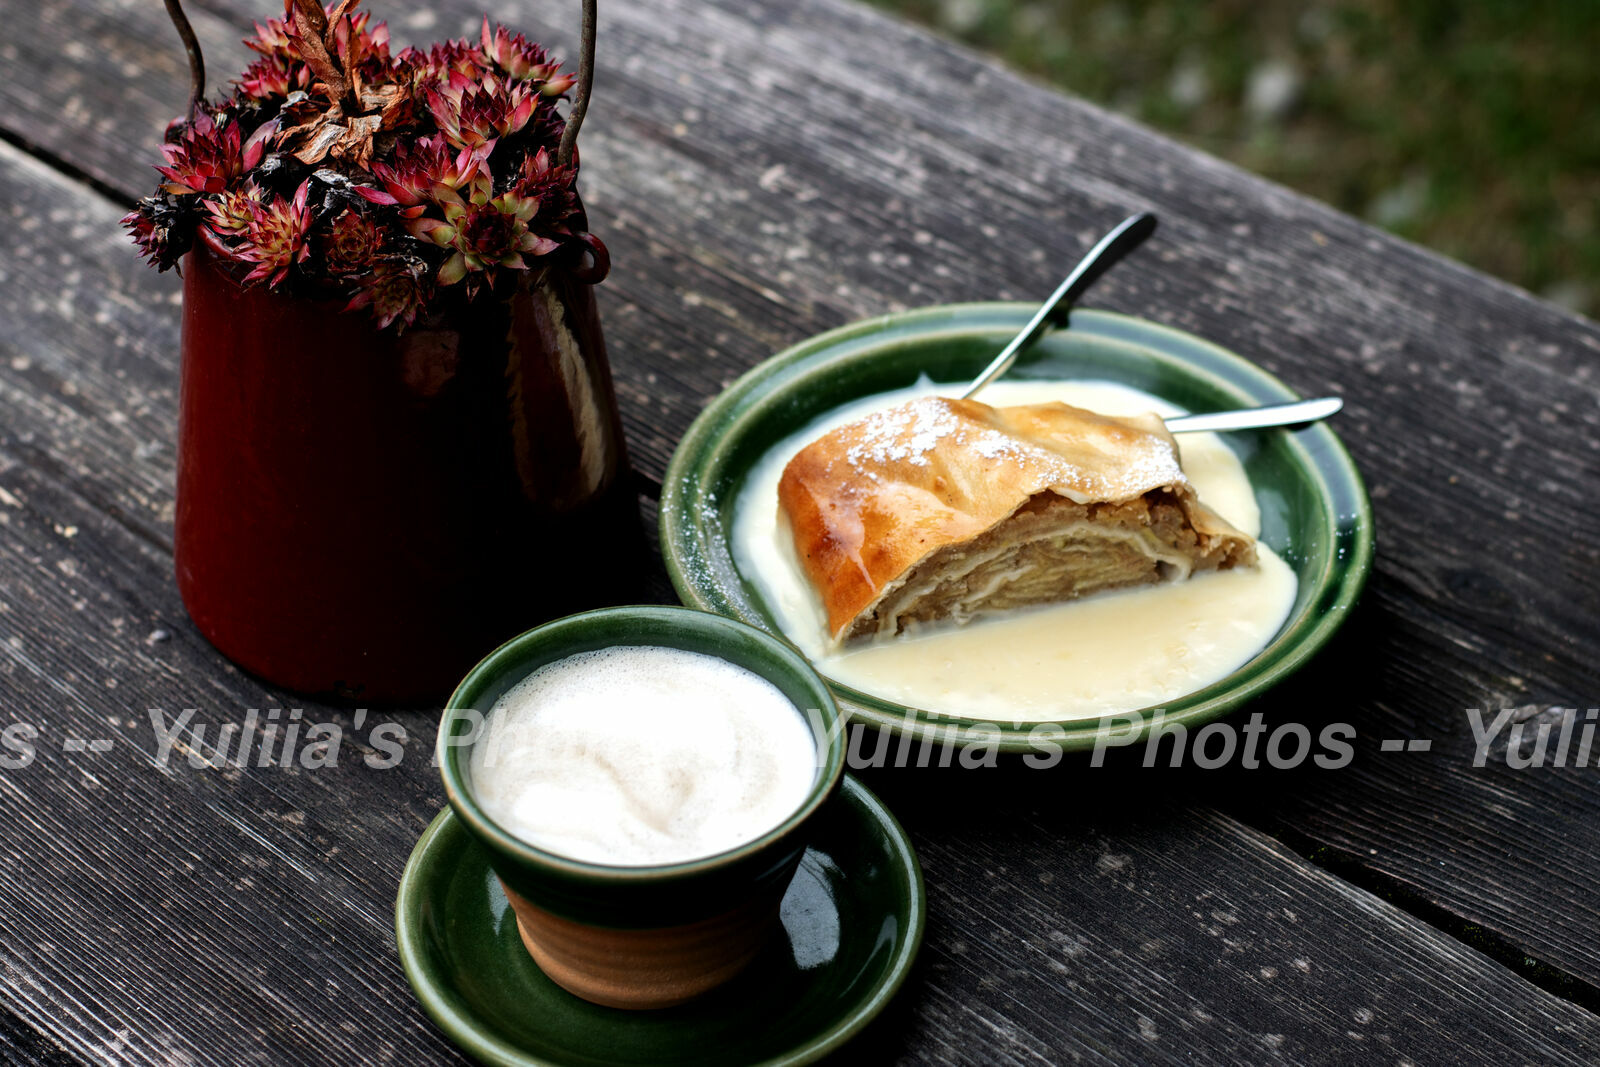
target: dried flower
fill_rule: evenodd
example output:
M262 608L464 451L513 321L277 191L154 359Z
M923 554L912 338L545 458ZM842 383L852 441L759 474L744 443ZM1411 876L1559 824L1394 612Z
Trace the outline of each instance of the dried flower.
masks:
M360 288L346 306L345 311L370 308L380 330L396 323L398 329L403 329L413 323L426 302L424 266L418 261L386 256L361 278Z
M542 202L537 194L529 196L516 189L493 197L489 181L481 176L470 185L466 200L453 192L443 205L444 219L423 217L407 223L411 234L453 252L438 271L439 285L450 286L473 274L482 274L484 282L492 283L497 268L526 269L525 256L541 256L557 248L559 242L530 230L529 223L538 213Z
M245 283L264 281L274 288L282 283L292 264L305 261L310 249L306 239L312 217L308 205L309 180L301 183L292 201L280 198L265 206L256 205L245 231L245 240L234 249L239 259L254 266L244 279Z
M293 0L285 0L285 17L254 24L255 35L242 43L263 57L249 67L238 84L248 99L263 100L310 88L313 68L307 62L307 44L295 23ZM341 72L355 71L363 82L370 83L386 74L390 68L389 33L386 23L373 23L369 13L352 11L353 3L340 11L337 4L328 8L324 14L340 16L330 20L330 40L322 43L321 51L336 59Z
M256 56L236 82L231 99L197 107L192 118L170 126L158 189L123 220L144 256L164 271L189 250L198 227L244 285L295 286L295 293L343 298L349 308L366 308L380 326L404 329L436 299L472 299L507 270L525 270L569 241L579 207L574 188L577 168L552 165L565 125L555 103L574 84L540 46L484 19L478 41L455 40L391 55L388 29L350 0L283 0L283 15L258 22L245 44Z
M385 22L372 23L370 12L353 12L336 22L334 28L334 50L346 68L358 70L366 81L371 81L378 72L388 72L391 62L389 29Z
M354 275L371 269L383 245L383 233L373 221L353 210L346 210L336 217L329 226L326 235L319 244L324 268L332 275Z
M440 130L451 144L459 148L479 148L521 131L532 118L540 98L521 83L509 83L491 74L484 75L480 81L474 82L464 75L455 73L444 87L429 90L426 97L429 109Z
M559 64L550 62L546 51L540 46L530 42L520 33L513 35L502 26L497 26L492 34L486 16L482 25L481 40L483 55L506 74L514 79L533 82L542 94L548 96L559 96L569 90L575 79L572 75L558 75Z
M265 139L271 132L265 125L243 144L241 131L237 121L230 120L225 127L219 127L208 113L201 110L176 143L162 144L161 151L168 165L155 168L169 180L162 189L176 195L223 192L241 175L259 165L264 153Z
M122 218L121 223L128 228L142 255L162 272L172 268L183 253L187 252L192 236L192 223L185 211L170 194L160 193L140 200L135 210Z
M267 58L273 58L286 62L297 61L299 57L291 42L288 27L291 20L289 15L290 3L286 0L284 20L269 18L264 25L260 22L252 23L255 30L254 37L244 39L243 43L252 50Z

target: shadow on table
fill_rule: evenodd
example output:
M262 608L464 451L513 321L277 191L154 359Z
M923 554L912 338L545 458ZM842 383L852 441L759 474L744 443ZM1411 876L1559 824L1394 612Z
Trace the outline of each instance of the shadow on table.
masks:
M1226 748L1219 736L1209 737L1204 749L1212 766L1200 765L1194 757L1203 727L1190 728L1180 743L1175 734L1161 738L1153 750L1147 741L1105 748L1098 763L1092 752L1067 752L1052 766L1044 767L1020 754L996 754L992 766L940 766L937 748L925 766L869 767L851 771L880 796L910 830L948 833L991 825L997 816L1029 811L1049 822L1049 812L1059 812L1074 824L1109 829L1184 809L1270 805L1277 797L1319 788L1319 782L1376 753L1388 713L1370 694L1370 680L1384 644L1382 614L1375 609L1359 608L1349 624L1313 661L1263 697L1219 721L1217 732L1233 737ZM867 740L860 749L870 753L874 742ZM1274 750L1270 742L1281 730L1282 736ZM1229 747L1232 757L1215 765ZM1248 741L1247 728L1257 733L1253 744Z

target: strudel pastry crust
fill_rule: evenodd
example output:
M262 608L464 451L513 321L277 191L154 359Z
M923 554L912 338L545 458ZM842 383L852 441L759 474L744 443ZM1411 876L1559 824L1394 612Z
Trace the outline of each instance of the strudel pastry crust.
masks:
M779 483L779 502L790 523L799 560L826 607L829 631L837 641L901 633L911 624L947 619L964 622L979 614L1067 599L1106 589L1187 578L1194 571L1254 565L1255 542L1202 504L1181 468L1178 446L1158 416L1110 417L1060 403L995 408L970 399L924 398L882 411L826 434L800 451L788 464Z

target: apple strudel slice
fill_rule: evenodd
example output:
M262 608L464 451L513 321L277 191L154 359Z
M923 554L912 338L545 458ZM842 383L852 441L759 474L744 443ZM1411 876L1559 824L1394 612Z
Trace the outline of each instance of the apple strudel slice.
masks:
M1183 579L1198 571L1255 565L1255 543L1201 503L1183 471L1177 444L1158 416L1109 417L1059 402L996 408L976 401L928 397L887 409L823 435L796 454L781 475L778 501L790 524L800 564L825 605L830 635L838 642L879 635L893 636L922 623L946 620L963 623L978 615L1078 597L1102 590Z

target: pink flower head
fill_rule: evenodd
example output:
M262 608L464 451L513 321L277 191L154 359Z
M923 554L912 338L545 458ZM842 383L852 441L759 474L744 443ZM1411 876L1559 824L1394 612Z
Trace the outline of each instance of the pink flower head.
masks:
M573 187L576 177L576 167L555 167L548 150L542 149L525 157L514 191L520 202L534 201L538 205L535 213L529 216L529 225L542 231L563 234L567 232L564 222L578 209Z
M427 91L426 100L430 111L440 130L450 142L458 147L481 147L499 138L514 135L526 127L535 112L540 98L522 83L510 83L487 73L478 83L456 72L443 87Z
M550 61L546 52L541 46L530 42L520 33L513 35L502 26L497 26L491 34L488 16L484 17L481 34L481 45L484 56L512 79L530 82L545 96L559 96L570 88L575 79L570 75L558 75L559 64Z
M246 69L236 83L241 98L255 102L262 102L275 98L283 98L296 91L307 89L311 82L311 70L303 63L281 59L275 56L264 56Z
M413 323L427 298L420 265L409 263L397 257L388 257L378 261L372 268L361 276L361 287L343 309L349 311L365 307L370 308L379 329L387 328L392 323L402 330Z
M208 216L207 227L219 237L239 236L245 233L260 210L267 196L266 191L248 179L241 188L225 191L215 199L204 202Z
M292 202L279 198L269 205L256 207L245 232L245 242L237 248L238 258L255 266L243 279L246 284L265 280L271 288L282 284L292 264L305 261L310 250L306 239L312 217L308 205L309 178L299 186Z
M266 141L276 128L272 123L264 124L241 146L241 128L231 119L225 128L218 128L209 114L202 110L185 129L178 141L162 145L161 151L168 165L155 168L168 180L163 186L164 190L175 195L219 193L228 188L236 178L258 166L264 154Z
M319 246L325 268L332 275L354 275L370 270L383 245L383 233L374 221L353 210L346 210L333 220Z
M424 216L407 223L412 235L453 252L439 269L438 280L441 286L453 285L474 274L491 283L498 268L527 269L526 257L540 257L560 247L558 241L531 231L528 223L538 214L542 203L537 196L525 196L514 190L493 197L489 179L485 175L471 183L468 200L455 196L443 204L444 220Z
M455 149L441 137L419 138L409 149L403 141L398 147L393 164L374 163L371 170L384 189L360 186L353 190L371 203L402 207L402 217L414 218L422 214L427 205L449 196L486 173L486 160L493 145Z
M397 66L410 72L415 91L420 94L435 86L447 84L453 74L459 74L473 80L480 78L487 70L482 52L461 39L437 43L426 54L413 47L405 48L397 58Z

